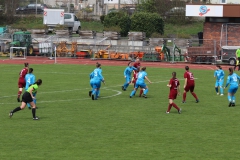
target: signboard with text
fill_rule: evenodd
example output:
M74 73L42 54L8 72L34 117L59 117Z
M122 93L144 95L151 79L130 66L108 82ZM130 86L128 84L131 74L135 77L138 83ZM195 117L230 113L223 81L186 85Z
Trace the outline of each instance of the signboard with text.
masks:
M190 16L203 17L223 17L223 5L186 5L186 16Z

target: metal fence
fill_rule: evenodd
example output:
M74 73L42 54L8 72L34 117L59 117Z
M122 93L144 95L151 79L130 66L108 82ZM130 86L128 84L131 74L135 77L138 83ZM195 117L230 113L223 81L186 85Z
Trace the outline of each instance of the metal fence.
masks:
M52 57L56 51L58 57L84 58L101 59L124 60L134 60L138 58L143 61L162 61L174 63L179 61L183 62L196 63L206 63L213 64L223 62L234 64L236 61L235 55L234 55L237 48L240 48L240 41L217 41L213 40L185 39L165 38L151 39L148 41L134 41L126 39L114 40L109 40L108 37L98 37L96 36L91 39L85 39L78 37L61 36L55 35L50 35L32 34L32 41L34 49L34 52L33 56L41 56ZM0 36L0 56L9 56L9 52L11 39L11 34L5 34Z

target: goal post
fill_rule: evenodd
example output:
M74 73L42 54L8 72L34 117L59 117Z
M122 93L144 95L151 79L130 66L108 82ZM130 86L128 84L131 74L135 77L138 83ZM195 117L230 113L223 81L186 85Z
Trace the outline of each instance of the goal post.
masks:
M27 47L10 47L10 59L26 59L27 49Z

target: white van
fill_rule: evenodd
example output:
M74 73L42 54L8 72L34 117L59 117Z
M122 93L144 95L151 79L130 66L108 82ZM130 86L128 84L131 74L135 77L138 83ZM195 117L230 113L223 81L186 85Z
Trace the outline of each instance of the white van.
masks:
M48 27L48 31L52 31L57 25L63 25L67 27L69 31L70 35L71 34L74 32L79 33L81 29L81 23L77 17L76 17L74 13L64 13L64 10L62 9L44 9L43 18L43 24L47 25Z

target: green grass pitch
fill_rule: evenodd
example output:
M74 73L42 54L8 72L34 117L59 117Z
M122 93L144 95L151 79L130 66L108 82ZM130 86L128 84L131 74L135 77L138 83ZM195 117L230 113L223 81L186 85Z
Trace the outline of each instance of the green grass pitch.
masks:
M174 159L179 160L214 159L218 160L235 159L239 159L239 142L240 138L239 133L240 101L238 92L236 95L236 107L228 107L227 92L226 88L225 95L221 97L216 95L214 88L215 80L213 77L213 70L194 70L190 68L196 79L196 86L195 91L201 102L195 104L195 100L189 92L187 95L187 103L181 104L182 96L178 97L175 102L182 110L182 114L178 114L176 109L173 107L169 115L165 113L168 106L168 100L169 88L166 86L169 81L172 72L176 70L181 86L181 95L183 91L183 77L184 69L151 68L147 68L148 77L153 83L146 82L149 87L148 98L146 99L137 97L139 90L134 98L128 98L133 87L132 84L125 92L121 90L121 86L125 81L123 76L124 66L119 67L111 66L102 66L103 74L107 84L102 86L99 100L94 101L87 95L90 89L89 80L89 74L96 67L92 65L75 65L47 64L45 65L30 65L34 70L35 78L41 78L44 82L39 88L37 96L37 115L41 119L38 121L32 121L31 111L27 109L18 112L10 119L8 116L9 111L20 105L16 99L18 89L17 84L19 70L23 69L23 65L0 65L1 74L0 93L0 159L5 160L37 159L48 160L91 160L95 159L108 160L130 160L134 159L139 160L159 160ZM228 75L227 70L224 75Z

